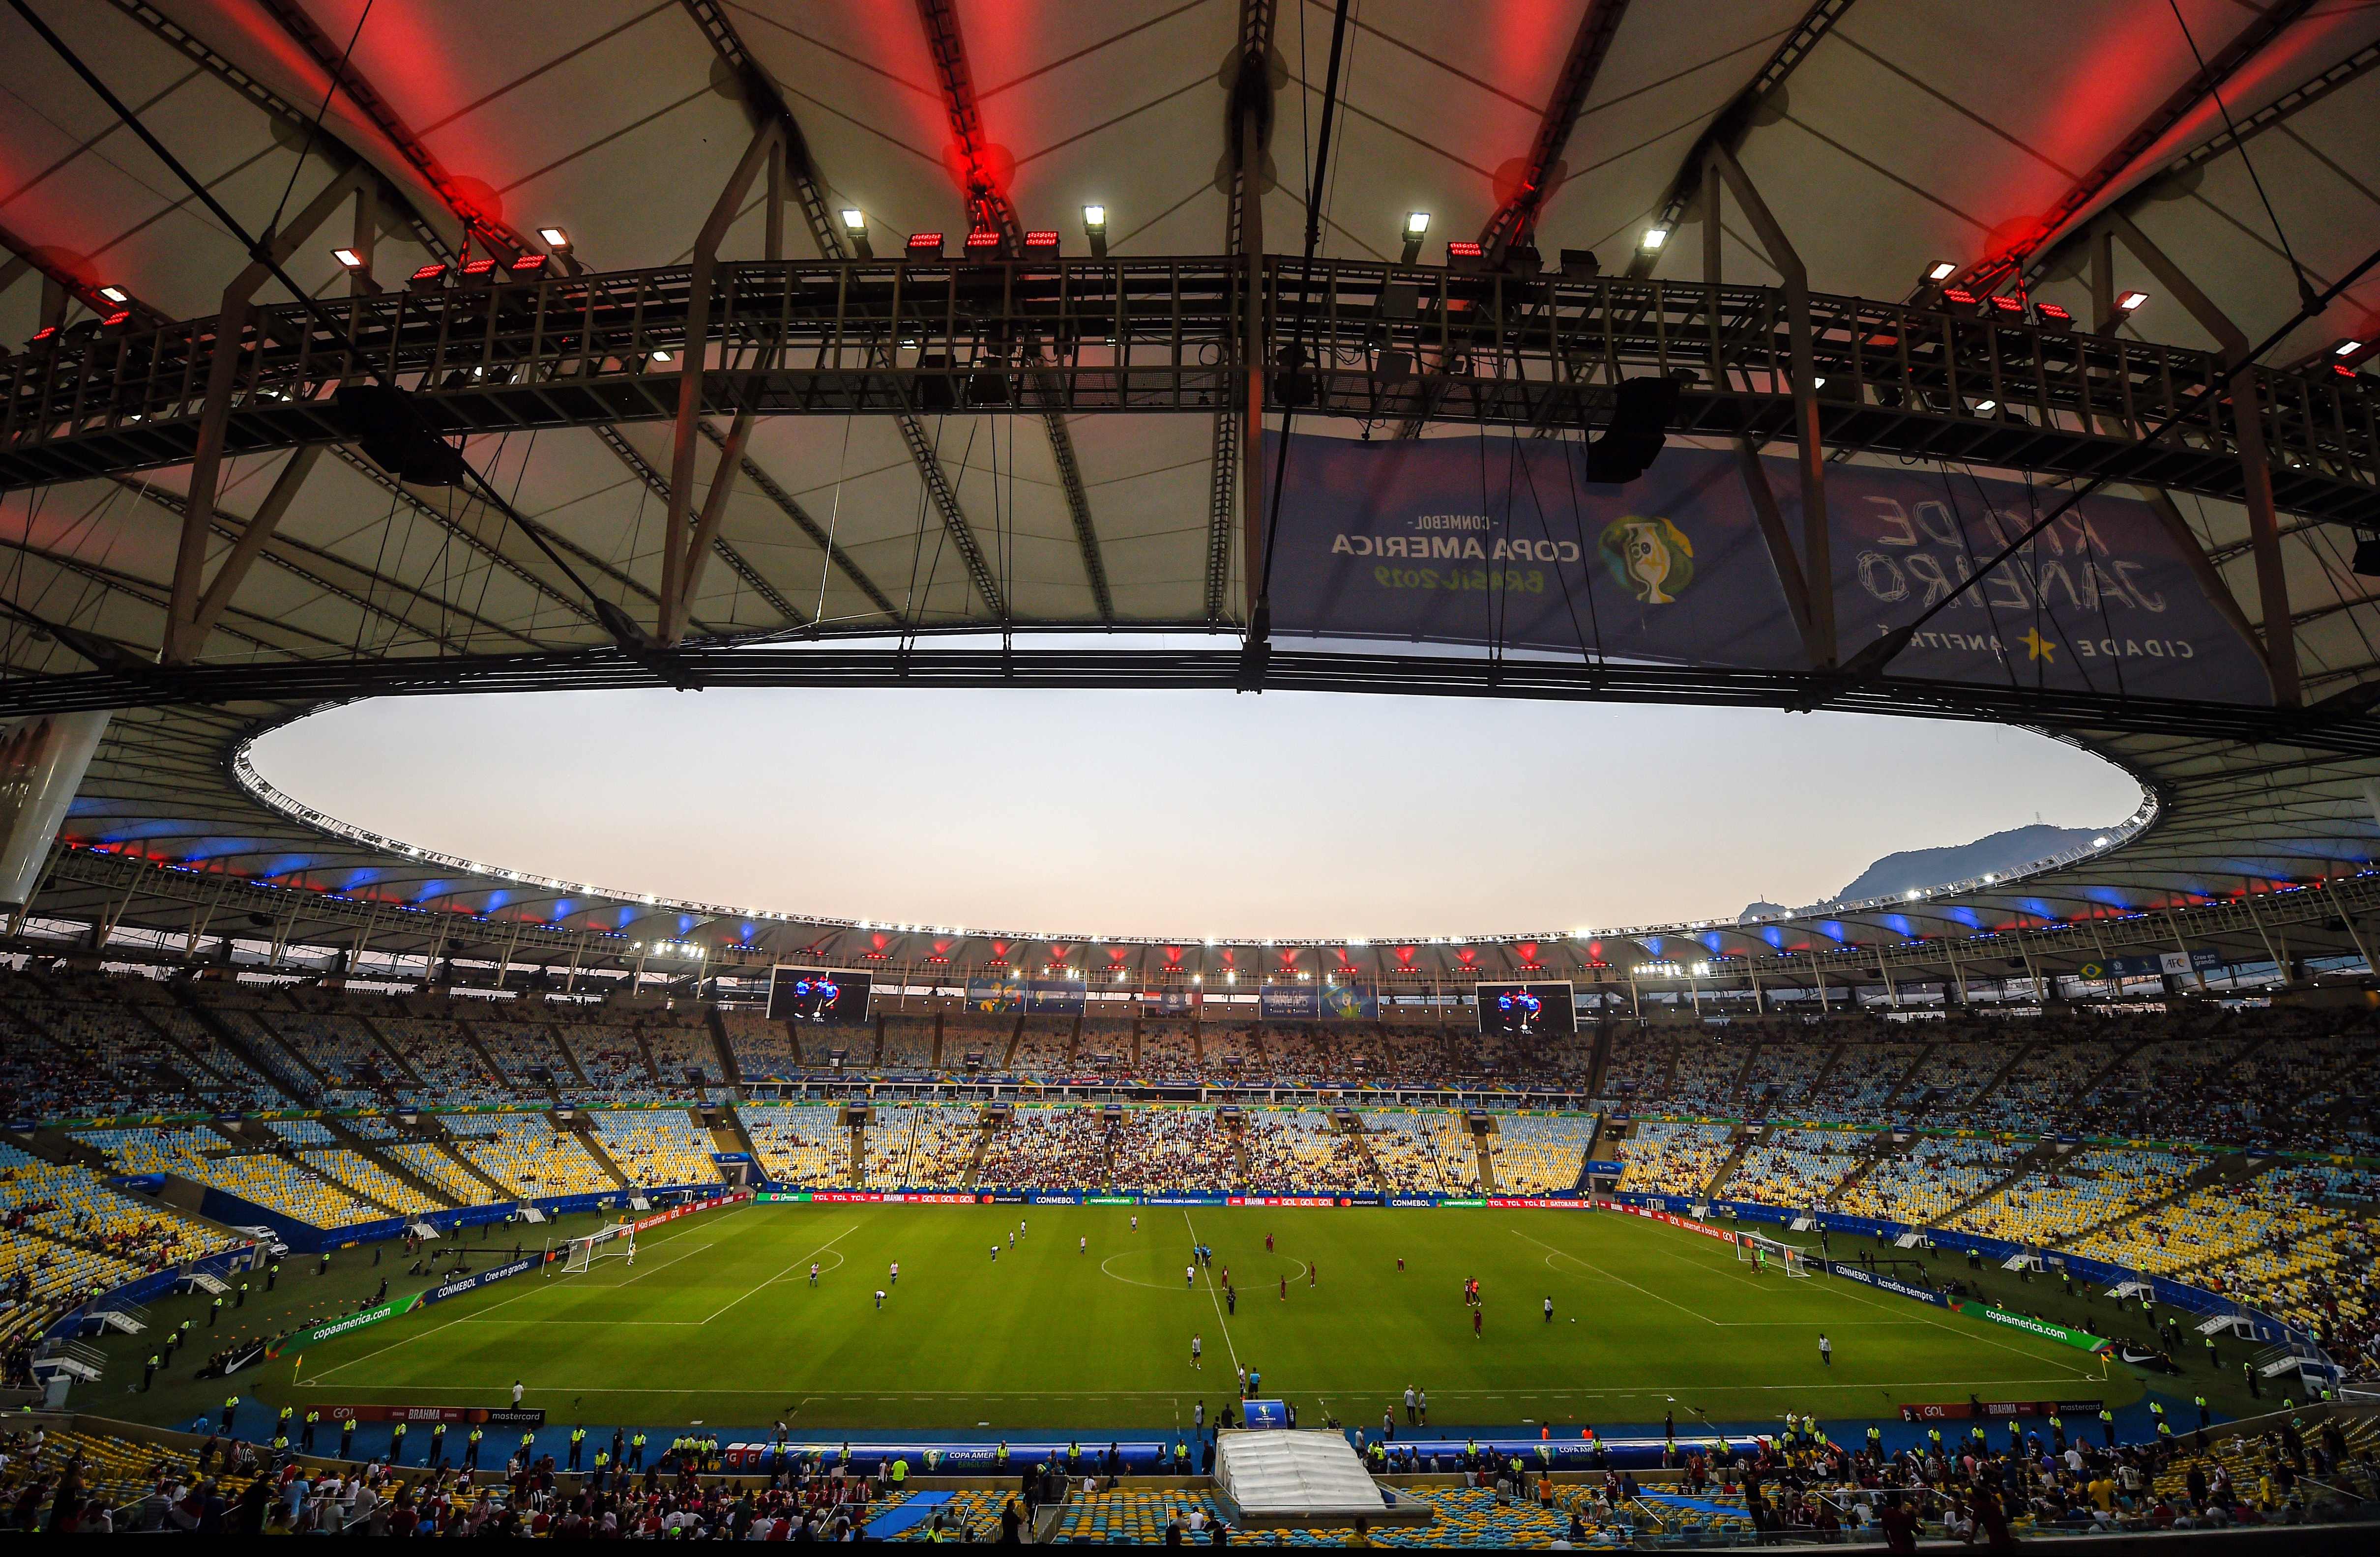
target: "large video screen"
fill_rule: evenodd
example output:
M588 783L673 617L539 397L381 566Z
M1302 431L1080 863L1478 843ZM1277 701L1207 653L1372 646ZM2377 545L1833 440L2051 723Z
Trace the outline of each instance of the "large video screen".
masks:
M1572 984L1562 982L1525 984L1482 984L1477 986L1478 1026L1483 1033L1527 1036L1572 1034L1577 1029Z
M827 1025L861 1024L868 1020L872 979L868 972L778 965L772 971L767 1015L771 1018Z

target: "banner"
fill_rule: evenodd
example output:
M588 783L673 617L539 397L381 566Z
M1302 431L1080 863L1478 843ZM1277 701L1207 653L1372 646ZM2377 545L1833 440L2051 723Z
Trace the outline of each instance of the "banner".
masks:
M1268 984L1259 989L1259 1016L1266 1020L1317 1020L1320 1011L1316 991L1308 984Z
M1946 1310L1952 1306L1948 1298L1937 1291L1908 1283L1850 1262L1821 1260L1817 1262L1830 1274Z
M558 1251L545 1251L480 1273L460 1276L421 1294L419 1302L426 1305L460 1296L492 1283L537 1269L552 1259L560 1258Z
M753 1196L749 1190L710 1196L703 1201L690 1202L643 1217L634 1224L634 1230L640 1232L684 1216L750 1200Z
M2072 1417L2079 1422L2094 1418L2104 1405L2103 1399L2087 1400L2035 1401L1998 1401L1902 1404L1899 1411L1904 1422L1937 1420L2003 1419L2027 1417Z
M1084 1014L1087 1000L1087 986L1084 982L1062 980L975 979L967 980L965 998L971 1009L983 1013Z
M2105 1338L1975 1301L1968 1300L1956 1304L1957 1310L1969 1317L1982 1320L2086 1350L2095 1351L2108 1344Z
M284 1338L277 1350L302 1349L375 1324L409 1311L420 1302L420 1295L414 1294L393 1298L346 1316L294 1334Z
M1583 445L1568 440L1495 437L1369 441L1292 435L1271 590L1276 632L1538 649L1687 665L1806 670L1806 658L1734 453L1669 447L1640 479L1619 488L1583 482ZM2085 500L1933 619L1890 668L1899 676L2270 706L2271 687L2256 653L2207 594L2182 547L2147 503L2103 493ZM1826 478L1839 656L1846 658L1938 599L2065 497L2059 485L1982 477L1962 469L1831 465ZM1790 459L1762 460L1789 535L1802 532L1799 480ZM1277 459L1279 434L1267 434L1265 461Z

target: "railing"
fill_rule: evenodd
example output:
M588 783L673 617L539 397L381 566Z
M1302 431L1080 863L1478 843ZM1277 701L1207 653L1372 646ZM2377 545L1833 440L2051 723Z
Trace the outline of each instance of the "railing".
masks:
M674 414L692 273L674 267L352 297L322 303L333 329L294 303L261 310L237 342L224 342L210 318L139 330L88 321L0 365L0 485L9 488L188 459L215 352L241 351L226 447L239 453L348 435L332 402L341 385L382 380L423 394L426 414L449 431L592 424ZM1042 405L1062 412L1214 413L1232 404L1245 319L1245 271L1227 256L1037 262L759 262L719 266L702 352L710 408L779 414L916 414ZM1393 425L1416 416L1553 429L1598 421L1619 380L1653 372L1686 380L1680 431L1766 439L1791 435L1791 322L1780 289L1618 278L1571 279L1273 257L1264 268L1268 404ZM1809 304L1820 418L1828 444L2068 475L2090 468L2219 497L2239 494L2238 441L2226 366L2211 353L1845 296L1815 296ZM2380 422L2362 380L2314 370L2260 373L2260 412L2280 506L2321 517L2380 519ZM2177 428L2152 446L2144 434L2179 414Z

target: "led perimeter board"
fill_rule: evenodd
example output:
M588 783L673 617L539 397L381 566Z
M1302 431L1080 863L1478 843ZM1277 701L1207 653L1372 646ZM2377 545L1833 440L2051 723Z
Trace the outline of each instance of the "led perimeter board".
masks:
M1477 986L1478 1026L1483 1033L1514 1035L1567 1035L1577 1031L1572 984L1568 982L1520 984L1483 984Z
M778 965L772 969L767 1013L771 1020L788 1020L825 1025L861 1024L868 1020L872 979L868 972Z

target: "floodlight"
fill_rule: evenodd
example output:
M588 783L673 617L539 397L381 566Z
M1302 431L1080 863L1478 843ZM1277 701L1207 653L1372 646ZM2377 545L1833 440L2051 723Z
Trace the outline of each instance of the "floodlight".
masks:
M1417 259L1422 242L1429 226L1430 215L1427 211L1410 211L1404 219L1402 263L1411 264Z
M672 354L665 349L655 348L650 354L650 358L653 362L666 364L673 359Z
M856 208L845 208L841 212L842 221L847 232L854 234L864 232L867 226L864 213Z
M1934 263L1928 267L1925 272L1925 280L1929 283L1937 284L1947 280L1957 272L1957 265L1953 261L1942 260Z
M2135 290L2124 293L2117 300L2117 307L2119 311L2128 314L2135 311L2149 300L2150 295L2143 291Z
M2350 338L2341 341L2331 349L2331 356L2341 357L2350 356L2361 351L2364 344L2359 340Z
M540 239L552 249L567 249L570 246L570 240L565 231L560 227L549 225L539 228Z
M1668 227L1655 226L1645 231L1641 241L1641 248L1649 253L1660 250L1670 235Z
M365 267L365 259L357 249L347 247L334 247L331 252L335 262L348 271L362 271Z
M129 302L129 296L122 289L112 284L98 289L98 295L109 302L120 305Z

